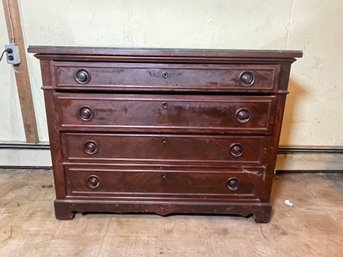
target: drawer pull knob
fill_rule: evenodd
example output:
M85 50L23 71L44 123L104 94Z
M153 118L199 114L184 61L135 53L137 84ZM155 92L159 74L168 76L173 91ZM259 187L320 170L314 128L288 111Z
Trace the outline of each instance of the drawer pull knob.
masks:
M85 144L85 151L86 153L92 155L90 154L94 154L97 153L98 149L98 146L96 142L94 141L87 141Z
M233 178L229 178L227 182L227 188L232 191L234 191L238 189L240 185L240 181L236 178L234 176Z
M255 80L255 78L252 72L246 71L245 71L240 74L240 81L246 86L250 86L254 84Z
M84 69L80 69L76 72L74 77L76 81L80 84L86 84L90 81L91 77L89 72L86 70Z
M235 157L240 157L243 153L243 149L242 145L238 143L235 143L231 145L230 148L230 154Z
M81 120L85 121L89 121L92 120L93 116L93 112L91 108L86 106L80 108L79 117L80 115Z
M238 109L236 112L236 116L237 120L241 123L245 123L249 121L250 117L250 111L247 109Z
M162 78L166 79L170 76L169 75L167 72L163 72L162 74Z
M89 187L95 189L93 188L98 188L100 184L100 181L98 177L94 175L90 176L89 175L88 181L88 185Z

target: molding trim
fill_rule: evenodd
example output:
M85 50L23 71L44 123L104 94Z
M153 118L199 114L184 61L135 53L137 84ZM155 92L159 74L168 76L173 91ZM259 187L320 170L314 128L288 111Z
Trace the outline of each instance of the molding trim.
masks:
M0 165L0 169L4 169L11 170L16 169L14 170L21 169L37 169L48 170L52 170L52 166L27 166L29 165L23 166L12 166L4 165Z
M8 150L12 149L16 150L18 149L31 150L50 150L50 145L48 144L38 144L14 143L0 143L0 149L4 149Z
M285 146L279 146L278 150L278 154L288 154L305 153L312 154L329 154L327 153L336 154L343 154L343 147L341 146L289 146L291 147Z
M301 169L303 170L275 170L276 174L291 173L341 173L343 170L322 170L324 169L318 170L305 170Z

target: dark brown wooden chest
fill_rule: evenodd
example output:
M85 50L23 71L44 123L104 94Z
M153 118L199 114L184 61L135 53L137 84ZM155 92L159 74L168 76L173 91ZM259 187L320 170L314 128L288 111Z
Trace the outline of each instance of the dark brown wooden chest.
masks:
M303 54L298 51L241 51L219 50L139 49L52 47L31 46L28 50L40 58L56 190L55 211L57 219L72 219L77 212L151 212L163 215L174 213L198 213L254 215L256 222L269 222L271 211L270 194L291 63Z

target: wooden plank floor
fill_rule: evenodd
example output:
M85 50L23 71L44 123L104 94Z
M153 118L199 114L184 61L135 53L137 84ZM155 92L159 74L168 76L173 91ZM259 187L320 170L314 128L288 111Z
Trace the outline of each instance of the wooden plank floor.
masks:
M194 257L207 256L249 256L297 256L301 257L312 256L321 256L336 257L343 256L343 173L331 174L284 174L276 176L273 191L273 201L274 205L272 219L269 224L255 224L252 218L220 216L194 216L180 215L165 217L154 215L119 215L113 214L77 215L73 221L59 221L54 218L53 207L54 194L51 171L41 170L8 170L2 169L0 173L0 257L80 256L122 257L141 256L190 256ZM284 201L288 199L294 206L286 205Z

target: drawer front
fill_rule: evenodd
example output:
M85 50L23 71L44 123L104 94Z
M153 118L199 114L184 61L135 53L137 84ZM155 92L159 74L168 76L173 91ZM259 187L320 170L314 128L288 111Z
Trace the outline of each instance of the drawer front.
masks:
M61 88L96 89L107 90L105 89L120 90L142 90L205 91L240 91L244 92L249 91L269 91L276 90L278 85L278 78L280 69L280 65L239 65L189 64L118 63L74 62L53 62L53 84Z
M186 131L215 132L261 133L265 133L271 130L273 118L272 112L275 108L275 96L175 96L135 95L77 94L58 94L58 98L62 120L62 127L69 128L89 130L89 129L100 130L144 131L149 130L153 132L157 130L161 131L176 132Z
M64 155L67 160L102 161L124 161L145 163L150 162L157 162L161 163L166 162L179 163L181 162L190 164L193 163L204 165L211 163L218 164L218 163L227 164L238 162L239 163L260 163L263 155L266 151L266 141L264 137L252 136L200 136L160 134L108 134L74 133L63 133L64 149Z
M162 171L156 170L137 170L93 168L75 167L67 167L65 170L67 193L70 196L80 196L84 195L98 197L104 196L107 197L112 196L133 198L131 197L140 197L151 198L161 196L175 198L179 197L202 198L207 199L213 197L225 198L229 197L236 198L257 198L258 188L262 180L263 168L251 168L245 172L237 170L216 171L214 170L208 171L204 170L200 171L184 170L166 170Z

